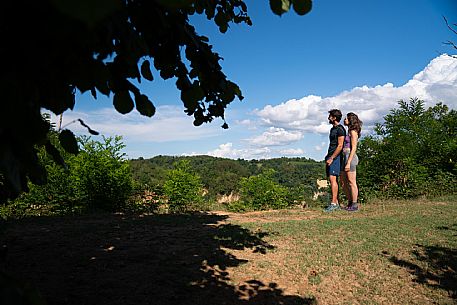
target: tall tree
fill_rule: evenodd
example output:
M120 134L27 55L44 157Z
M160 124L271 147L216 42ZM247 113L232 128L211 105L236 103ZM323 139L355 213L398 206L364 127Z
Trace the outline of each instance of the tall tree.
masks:
M243 99L240 87L226 78L219 63L220 56L213 51L208 38L200 35L189 22L189 15L203 14L217 25L221 33L226 33L230 24L244 23L251 25L246 4L240 0L53 0L33 1L18 0L4 2L0 11L0 35L2 39L0 50L1 76L0 89L2 93L0 131L0 201L13 197L27 189L27 179L38 184L46 182L46 172L37 159L36 146L43 146L62 164L62 159L47 137L50 123L42 119L41 109L47 109L58 115L75 106L75 91L83 92L90 91L94 98L99 94L113 97L114 108L124 115L135 108L143 115L152 117L156 110L149 97L144 94L132 83L133 79L152 81L156 72L163 79L176 78L176 88L181 91L181 98L186 114L194 117L194 125L198 126L219 117L223 119L226 107L236 98ZM311 10L311 0L270 0L270 7L275 14L281 15L292 8L302 16ZM64 129L59 136L62 146L68 151L77 153L78 149L73 132ZM229 128L225 120L222 128Z
M425 109L423 101L416 98L409 101L399 101L398 108L393 109L384 118L383 124L377 124L373 134L365 137L360 141L358 152L361 161L359 174L361 187L365 194L386 197L408 198L424 195L432 195L455 194L457 190L457 110L451 110L445 105L439 103L432 107Z

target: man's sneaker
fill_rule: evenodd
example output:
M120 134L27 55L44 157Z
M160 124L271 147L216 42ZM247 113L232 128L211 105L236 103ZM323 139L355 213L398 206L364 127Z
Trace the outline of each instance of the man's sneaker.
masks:
M346 209L347 211L351 212L355 212L359 210L359 209L358 205L352 205Z
M331 204L327 206L324 210L324 212L330 212L335 211L340 209L340 206L337 204Z

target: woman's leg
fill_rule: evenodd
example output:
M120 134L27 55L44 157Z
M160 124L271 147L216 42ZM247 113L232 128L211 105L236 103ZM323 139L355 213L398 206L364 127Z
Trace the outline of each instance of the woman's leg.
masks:
M356 180L356 171L350 171L346 173L349 184L352 202L354 202L356 203L358 199L358 188Z

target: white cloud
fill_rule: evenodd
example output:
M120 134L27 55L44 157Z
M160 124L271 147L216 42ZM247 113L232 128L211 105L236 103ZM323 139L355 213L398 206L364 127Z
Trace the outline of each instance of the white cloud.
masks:
M266 146L287 145L297 141L303 139L303 134L298 131L286 131L285 129L281 128L270 127L267 131L264 132L260 135L256 137L249 139L249 143L256 146Z
M257 129L256 122L248 119L243 119L245 120L237 120L234 122L238 125L245 127L250 130L255 130Z
M278 152L282 155L289 156L300 156L305 154L304 150L299 148L298 149L290 148L292 149L287 149L281 150Z
M214 136L219 134L223 131L217 123L207 124L197 127L192 126L193 119L183 113L182 108L171 106L160 106L157 110L156 115L151 118L143 116L135 111L125 115L117 113L114 108L105 108L92 111L80 112L65 112L63 116L63 126L79 118L93 129L98 131L105 136L122 135L132 141L155 142L184 141L204 138ZM86 129L77 123L67 126L76 133L83 134L88 134ZM53 115L52 122L58 122L58 118Z
M208 155L216 157L236 159L240 158L243 159L263 159L271 157L271 150L267 147L257 148L239 149L235 149L232 143L228 143L222 144L216 149L212 151L207 152Z
M275 106L269 105L256 112L264 124L285 130L292 130L324 134L328 132L330 127L327 121L328 110L335 108L341 109L343 113L356 112L364 123L365 129L370 128L375 122L381 122L383 117L392 109L396 107L399 100L408 100L416 96L426 102L426 107L442 102L453 109L457 109L457 60L447 55L441 55L431 61L425 69L417 74L403 86L397 87L390 83L373 87L363 86L354 88L348 91L344 91L336 96L323 98L319 96L311 95L298 100L293 99Z
M326 144L325 142L321 142L321 144L319 145L317 145L313 148L317 151L322 151Z
M207 152L206 154L211 156L225 158L238 159L238 158L250 160L251 159L265 159L274 157L285 156L303 156L305 152L302 148L291 148L279 150L275 150L268 147L248 148L235 148L232 142L227 142L229 143L221 144L217 149ZM202 155L197 153L186 154L189 155Z

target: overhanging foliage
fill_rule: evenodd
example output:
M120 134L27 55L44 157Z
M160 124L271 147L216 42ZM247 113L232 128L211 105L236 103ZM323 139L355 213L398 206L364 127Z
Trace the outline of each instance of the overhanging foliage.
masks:
M213 51L208 38L200 35L189 22L189 15L204 14L217 25L223 34L231 23L251 23L245 2L238 0L105 0L100 1L80 0L57 0L31 1L17 0L4 2L0 13L0 34L3 42L0 48L1 75L0 90L2 94L0 133L2 144L0 148L0 202L16 196L27 187L27 179L38 185L46 182L46 170L39 164L36 152L37 146L45 145L49 152L54 151L47 136L50 126L40 115L43 107L58 115L75 106L75 92L91 92L95 99L98 94L113 96L114 109L124 114L136 108L142 115L153 116L156 110L149 97L142 93L132 81L154 80L152 66L162 79L176 78L176 88L180 91L185 112L194 118L194 125L198 126L219 117L223 119L226 107L236 98L243 99L240 87L226 78L219 63L220 56ZM311 8L311 0L270 0L270 5L274 13L281 15L292 6L297 13L305 15ZM66 150L75 152L75 138L70 130L61 132L60 142ZM229 127L224 121L223 128Z

